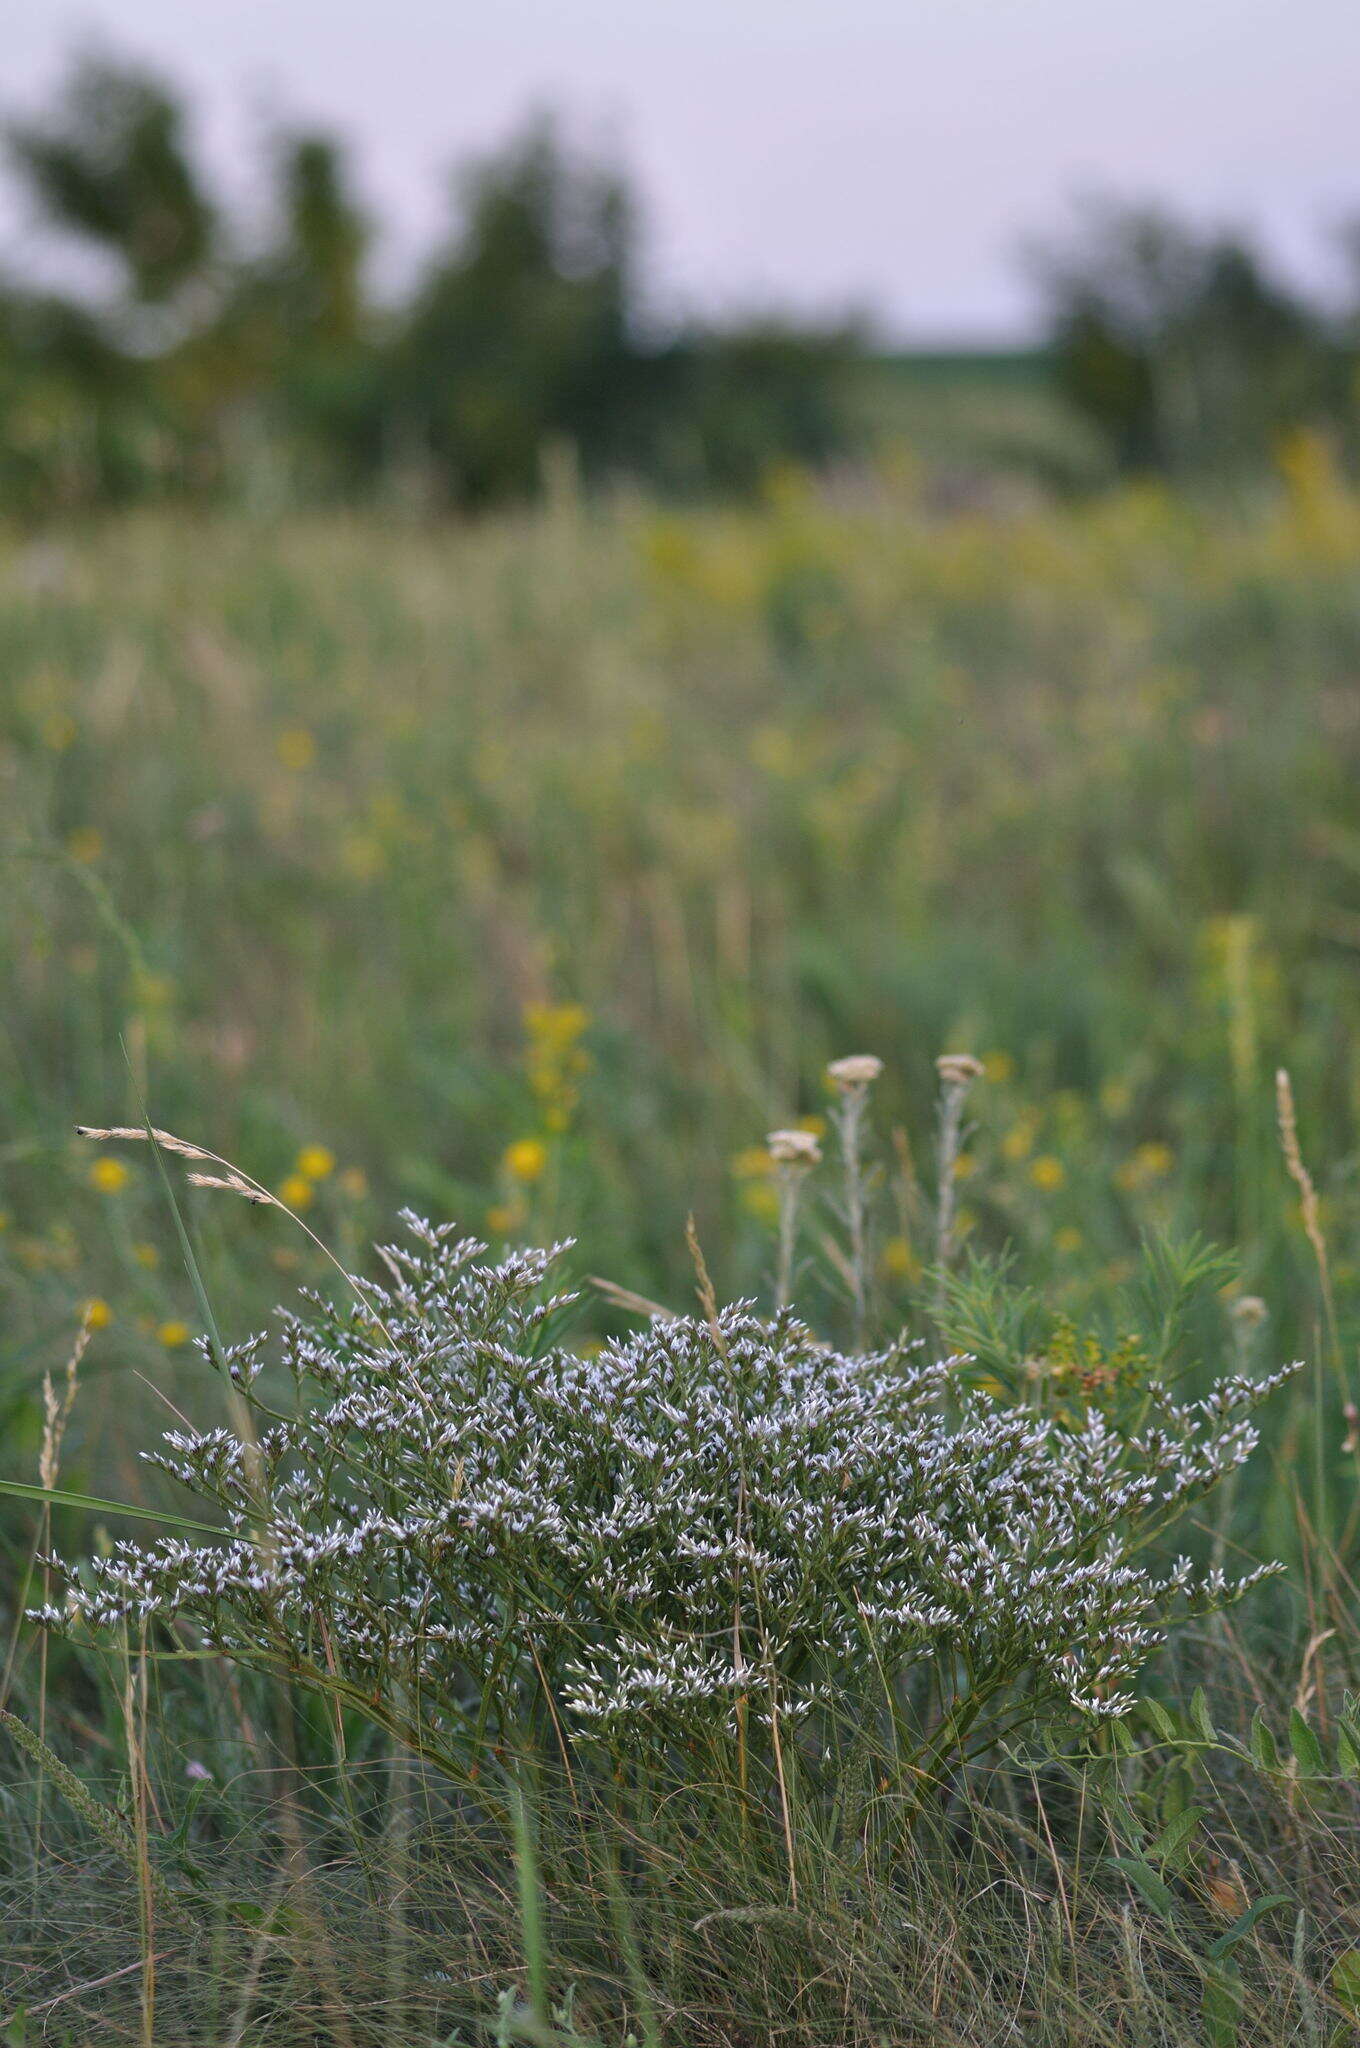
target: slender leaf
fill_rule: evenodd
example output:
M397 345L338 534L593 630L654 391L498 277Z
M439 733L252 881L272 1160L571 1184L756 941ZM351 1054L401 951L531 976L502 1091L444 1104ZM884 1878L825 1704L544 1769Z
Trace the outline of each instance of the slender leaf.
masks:
M1324 1776L1326 1767L1321 1745L1317 1736L1297 1708L1292 1708L1290 1718L1290 1745L1295 1761L1307 1776Z
M1250 1748L1252 1757L1259 1769L1274 1773L1280 1769L1279 1751L1273 1734L1261 1711L1258 1707L1253 1719L1250 1737Z
M1237 2048L1243 2005L1243 1992L1240 1978L1234 1967L1211 1967L1205 1974L1202 2002L1205 2048Z
M1266 1913L1291 1904L1290 1895L1275 1893L1256 1901L1225 1931L1211 1947L1208 1952L1211 1959L1220 1959L1228 1955L1255 1926Z
M1174 1898L1167 1886L1147 1862L1137 1858L1116 1857L1107 1859L1110 1866L1120 1871L1157 1913L1170 1921L1174 1913Z
M116 1515L157 1522L167 1526L218 1537L223 1535L223 1529L166 1511L127 1504L67 1489L48 1488L21 1482L0 1480L0 1495L33 1500L57 1506L65 1506L108 1515Z
M1202 1810L1192 1805L1172 1818L1148 1850L1148 1860L1161 1864L1178 1861L1202 1819Z
M1350 1949L1341 1954L1333 1966L1329 1981L1329 1987L1333 1995L1352 2015L1360 2017L1360 1949Z
M1157 1699L1148 1696L1142 1703L1144 1713L1154 1730L1163 1741L1174 1744L1180 1739L1176 1724L1165 1706Z

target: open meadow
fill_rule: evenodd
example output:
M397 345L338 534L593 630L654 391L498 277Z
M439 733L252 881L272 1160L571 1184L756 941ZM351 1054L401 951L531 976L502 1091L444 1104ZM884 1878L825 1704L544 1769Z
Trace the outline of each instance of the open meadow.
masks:
M1233 501L1131 485L1076 503L997 483L934 494L908 469L814 487L791 469L746 510L582 498L564 472L540 509L432 526L399 502L361 514L142 511L0 542L0 1416L0 1477L49 1496L1 1501L0 2039L378 2048L475 2041L807 2048L1327 2044L1360 2041L1357 1572L1360 1552L1360 497L1303 432ZM485 1241L485 1255L429 1242L419 1271L373 1255L402 1207ZM236 1352L303 1288L339 1303L335 1323ZM517 1249L567 1240L550 1315ZM1241 1382L1300 1360L1245 1437ZM191 1542L226 1525L241 1555L198 1577ZM1286 1568L1222 1613L1223 1583L1278 1559ZM111 1546L165 1538L185 1552L144 1569ZM145 1143L146 1120L231 1166ZM143 1461L167 1427L180 1480ZM790 1296L822 1343L769 1317Z

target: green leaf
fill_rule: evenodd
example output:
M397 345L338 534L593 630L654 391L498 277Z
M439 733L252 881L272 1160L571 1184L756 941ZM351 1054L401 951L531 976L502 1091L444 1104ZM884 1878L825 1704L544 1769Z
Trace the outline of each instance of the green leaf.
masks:
M1334 1965L1329 1978L1329 1986L1334 1997L1353 2015L1360 2016L1360 1950L1352 1949L1342 1953Z
M1325 1762L1319 1739L1296 1706L1290 1711L1290 1744L1293 1755L1302 1772L1310 1776L1322 1776L1325 1772Z
M1210 1716L1203 1686L1197 1686L1193 1692L1190 1704L1190 1717L1202 1739L1208 1744L1215 1746L1219 1743L1219 1736Z
M304 1924L296 1910L284 1903L277 1902L267 1907L253 1901L241 1899L230 1899L223 1902L225 1912L238 1923L257 1929L264 1934L279 1937L300 1932Z
M1337 1766L1339 1774L1344 1778L1352 1780L1360 1779L1360 1751L1343 1720L1339 1728L1337 1743Z
M1243 1993L1240 1977L1233 1967L1208 1968L1205 1975L1202 2002L1205 2048L1236 2048L1243 2005Z
M1176 1744L1180 1738L1175 1721L1162 1703L1155 1698L1147 1697L1142 1703L1144 1713L1154 1730L1163 1741Z
M1170 1890L1149 1864L1139 1858L1116 1857L1107 1859L1110 1867L1119 1870L1140 1893L1148 1904L1163 1917L1170 1920L1174 1913L1174 1900Z
M1161 1864L1178 1861L1202 1818L1202 1810L1192 1805L1173 1817L1147 1851L1148 1860Z
M1266 1913L1291 1904L1290 1896L1281 1893L1269 1895L1253 1903L1215 1942L1208 1951L1210 1958L1216 1960L1227 1956L1254 1927Z
M102 1514L123 1516L158 1522L166 1526L221 1537L224 1533L221 1528L164 1511L117 1502L67 1489L48 1488L14 1481L0 1480L0 1494L54 1505L73 1507Z
M1273 1733L1265 1719L1262 1710L1258 1708L1253 1718L1250 1737L1250 1747L1252 1758L1260 1769L1269 1772L1277 1772L1280 1767L1278 1748Z

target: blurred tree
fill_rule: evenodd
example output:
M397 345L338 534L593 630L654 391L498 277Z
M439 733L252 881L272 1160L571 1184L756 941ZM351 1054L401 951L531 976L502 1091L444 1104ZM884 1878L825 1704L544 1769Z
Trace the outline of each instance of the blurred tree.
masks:
M472 507L537 491L552 452L567 447L586 479L626 472L682 488L752 489L779 460L823 461L845 438L838 376L855 345L850 334L771 320L724 332L696 326L668 342L646 339L637 320L637 227L629 186L616 168L569 149L549 119L538 120L462 175L457 225L404 306L380 311L364 294L369 231L340 144L322 133L285 131L272 142L273 220L252 247L221 218L190 155L181 107L164 81L102 57L78 63L52 115L8 129L10 157L46 224L113 259L112 282L69 303L0 287L0 485L14 502L56 504L161 490L240 491L261 500L361 492L413 467L435 500Z
M209 386L236 393L229 433L257 464L263 452L288 474L288 489L308 493L352 490L370 481L380 458L377 317L364 292L364 262L370 239L369 225L354 194L342 144L321 132L284 132L272 144L274 208L267 239L259 253L237 261L221 305L192 352L194 370Z
M1124 466L1167 469L1230 468L1261 459L1274 435L1330 403L1332 348L1323 326L1301 301L1268 275L1258 255L1238 236L1198 236L1158 211L1105 202L1091 207L1076 239L1039 259L1059 382L1071 401L1103 431Z
M279 176L282 222L279 283L281 296L287 300L293 337L321 347L352 346L360 337L364 319L361 273L369 238L367 222L349 190L349 178L340 144L333 138L316 132L286 136L280 149Z
M501 153L474 166L462 179L462 225L425 273L397 344L393 364L394 399L404 428L438 468L449 497L471 504L536 488L543 451L554 441L569 439L592 468L607 457L616 424L632 409L637 364L627 322L633 282L634 218L629 194L617 174L570 154L551 123L540 119Z
M7 137L12 158L51 226L98 245L122 263L129 297L148 305L162 305L201 273L213 253L217 217L185 150L182 113L171 91L154 77L97 55L78 61L55 113L44 122L10 124Z
M806 327L768 316L725 331L695 330L670 352L671 394L657 422L657 474L671 486L748 492L758 487L779 460L821 466L846 447L851 434L847 398L848 372L864 346L853 326Z

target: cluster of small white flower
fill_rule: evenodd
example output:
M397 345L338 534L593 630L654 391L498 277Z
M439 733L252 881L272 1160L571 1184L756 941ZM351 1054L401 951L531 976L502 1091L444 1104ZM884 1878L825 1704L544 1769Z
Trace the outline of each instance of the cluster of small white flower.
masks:
M1239 1590L1216 1575L1195 1585L1186 1560L1159 1578L1134 1553L1254 1445L1250 1413L1278 1381L1229 1380L1198 1405L1158 1400L1155 1424L1127 1441L1093 1413L1079 1430L980 1398L945 1420L947 1363L925 1362L906 1344L853 1358L824 1347L788 1312L768 1320L743 1303L709 1319L661 1321L586 1358L552 1344L550 1323L572 1297L544 1293L557 1248L484 1264L485 1245L407 1217L417 1250L383 1249L392 1281L345 1315L313 1299L311 1320L285 1317L280 1351L297 1384L292 1416L257 1397L266 1348L256 1339L231 1353L232 1375L263 1426L248 1447L224 1430L170 1433L156 1461L224 1514L221 1542L120 1545L71 1574L66 1606L41 1611L51 1625L174 1619L227 1653L308 1674L341 1671L356 1696L416 1698L432 1727L504 1733L543 1686L571 1736L729 1724L744 1702L790 1720L858 1697L930 1661L981 1695L1067 1701L1101 1716L1126 1709L1129 1682L1180 1599L1219 1604Z

